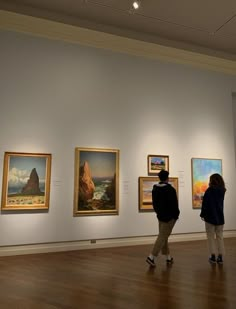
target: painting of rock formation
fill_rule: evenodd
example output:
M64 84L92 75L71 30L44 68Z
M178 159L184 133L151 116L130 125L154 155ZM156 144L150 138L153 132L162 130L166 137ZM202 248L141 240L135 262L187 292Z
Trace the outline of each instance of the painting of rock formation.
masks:
M2 199L2 210L35 209L48 209L49 205L50 182L51 154L5 153L4 162L4 175Z
M94 194L95 188L94 182L93 182L90 169L89 164L86 160L82 166L80 166L79 186L79 190L80 200L81 204L88 204L88 201L92 199Z
M74 215L81 215L114 214L118 214L118 170L119 150L112 150L76 148L75 189L75 198Z
M36 168L33 168L30 174L29 180L28 180L26 184L22 189L21 193L25 195L40 195L43 193L40 191L39 182L39 178L37 173Z

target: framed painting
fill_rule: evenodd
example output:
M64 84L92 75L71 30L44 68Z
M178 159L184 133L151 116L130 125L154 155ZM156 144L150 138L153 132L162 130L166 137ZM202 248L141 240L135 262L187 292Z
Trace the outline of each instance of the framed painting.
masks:
M139 177L139 211L141 212L145 212L154 211L152 204L152 191L154 184L156 184L160 182L159 177ZM178 178L176 177L169 177L169 183L176 189L177 195L178 197Z
M148 175L156 175L163 169L169 171L169 156L163 155L148 155L147 159L148 169Z
M78 146L75 150L75 173L74 196L74 216L89 215L99 215L118 214L119 206L119 150L115 149L80 148Z
M2 197L1 210L20 210L43 209L48 209L49 207L50 186L51 168L51 154L32 153L5 152L4 159L3 174Z
M202 205L202 199L205 192L208 187L210 174L211 175L217 173L221 175L222 175L222 160L220 159L195 158L194 158L192 158L191 161L192 183L192 203L193 209L200 209Z

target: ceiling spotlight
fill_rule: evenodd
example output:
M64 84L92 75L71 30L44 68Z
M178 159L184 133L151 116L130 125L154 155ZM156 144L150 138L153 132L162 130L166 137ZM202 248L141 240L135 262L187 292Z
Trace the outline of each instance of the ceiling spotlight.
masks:
M139 9L141 2L142 1L134 1L132 5L133 9L137 10L138 9Z

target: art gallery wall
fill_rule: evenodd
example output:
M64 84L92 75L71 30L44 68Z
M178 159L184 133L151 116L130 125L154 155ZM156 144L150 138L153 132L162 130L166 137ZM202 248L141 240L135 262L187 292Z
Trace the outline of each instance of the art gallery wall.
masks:
M234 137L235 153L235 166L236 164L236 87L234 90L233 88L232 97L232 101L233 111L233 115L234 131Z
M192 210L191 179L191 158L218 158L223 160L223 174L227 187L225 204L226 230L236 230L236 218L235 205L236 197L235 182L235 114L231 105L236 103L232 93L236 88L236 80L233 76L197 69L185 66L116 53L106 50L98 49L10 32L0 31L0 38L0 185L2 185L2 172L4 151L47 153L52 153L51 195L49 211L28 211L0 212L0 246L52 242L141 236L154 235L158 232L155 213L139 213L138 208L138 176L147 176L147 154L169 155L170 165L170 176L179 177L179 198L181 215L173 233L191 233L204 231L204 226L199 216L200 210ZM74 147L114 148L120 150L120 191L119 215L73 217L74 167Z

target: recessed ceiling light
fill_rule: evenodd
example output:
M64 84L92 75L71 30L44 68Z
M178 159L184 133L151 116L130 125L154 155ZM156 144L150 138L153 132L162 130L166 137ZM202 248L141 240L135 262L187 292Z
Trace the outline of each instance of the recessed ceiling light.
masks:
M142 1L134 1L132 5L135 10L137 10L140 6L140 2Z

